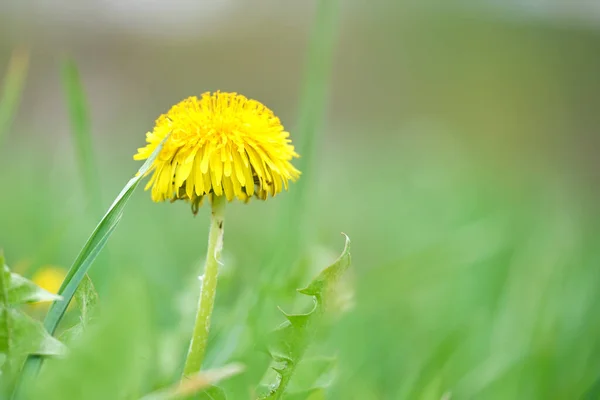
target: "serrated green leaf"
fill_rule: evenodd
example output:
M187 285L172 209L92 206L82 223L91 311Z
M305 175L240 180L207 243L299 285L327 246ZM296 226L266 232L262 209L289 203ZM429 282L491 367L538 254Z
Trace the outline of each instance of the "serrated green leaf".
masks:
M333 380L336 373L337 359L334 357L304 357L297 367L292 380L288 388L288 394L305 393L308 391L313 391L319 389L323 389L329 386Z
M304 327L309 323L312 312L315 311L317 305L315 302L315 308L309 312L304 314L286 314L280 307L280 310L284 315L291 325L300 328ZM288 325L283 325L282 328L284 328Z
M162 146L168 135L155 150L138 171L136 175L130 179L111 205L90 236L69 270L59 291L63 299L53 302L43 324L50 333L54 333L76 291L88 270L116 228L121 219L124 208L134 191L151 167L158 154L162 150ZM23 371L22 379L26 380L37 374L43 360L39 357L29 357ZM24 384L22 380L21 386Z
M46 331L41 323L33 319L23 312L16 309L10 309L9 313L11 321L11 335L13 339L12 346L9 350L18 354L28 354L43 355L47 356L52 355L63 355L66 350L65 346L59 341L53 337Z
M338 259L312 280L306 288L299 290L300 293L313 296L316 305L310 312L302 314L288 314L282 311L287 320L273 333L275 337L274 343L269 350L274 363L270 366L275 373L275 377L269 383L258 390L263 393L259 395L259 400L277 400L282 398L299 364L302 360L305 352L314 335L321 316L324 305L328 302L328 297L336 283L350 265L350 241L347 235L344 235L346 239L344 250Z
M17 309L9 308L5 312L3 317L7 318L9 329L6 333L8 340L8 347L6 352L4 353L5 361L2 366L0 373L8 378L13 378L20 367L28 355L51 356L58 356L66 354L66 348L63 344L48 333L40 322L33 319L22 311Z
M269 350L269 354L273 360L277 363L291 363L294 361L286 354L284 354L276 352L276 350L271 350L270 352Z
M46 290L38 286L33 282L25 278L20 275L10 271L6 265L4 266L5 272L9 272L8 295L8 302L13 305L37 302L45 302L59 300L61 297Z
M351 260L350 249L350 241L347 235L344 234L346 241L344 250L338 259L331 265L323 270L316 278L311 281L307 287L298 290L300 293L315 296L321 296L331 284L336 282L339 278L347 269L350 265Z
M3 359L1 372L6 373L8 369L12 371L19 366L26 356L31 354L40 355L62 355L65 351L64 345L50 335L44 328L40 322L36 321L20 310L10 306L24 303L23 299L35 298L45 296L35 294L39 288L29 281L11 272L5 264L4 256L0 251L0 263L3 267L0 273L0 353ZM11 287L12 283L16 285L16 288Z

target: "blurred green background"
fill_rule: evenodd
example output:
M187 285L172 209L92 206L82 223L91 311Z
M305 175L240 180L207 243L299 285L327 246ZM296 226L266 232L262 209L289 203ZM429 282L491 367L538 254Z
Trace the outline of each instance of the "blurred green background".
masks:
M322 89L326 96L323 123L317 125L311 166L290 192L266 202L232 203L227 210L224 258L208 361L213 367L240 360L248 366L247 372L222 384L235 398L246 398L269 362L254 346L256 337L282 322L276 307L299 311L303 302L294 291L335 258L343 246L342 230L352 238L353 265L343 288L347 309L314 353L337 356L336 379L327 389L328 399L439 399L452 393L452 399L578 399L600 375L600 322L598 318L600 242L598 212L600 97L600 7L584 0L569 2L342 2L337 19L331 78ZM315 17L315 2L239 1L206 2L64 1L51 3L11 0L0 5L0 68L4 71L15 48L31 48L29 71L18 113L0 144L0 243L11 266L28 277L47 264L68 267L102 214L139 166L132 158L156 118L181 99L210 90L237 91L267 104L282 120L297 145L307 141L297 133L309 38ZM187 204L155 204L140 189L129 203L122 222L90 274L103 302L125 299L113 308L147 315L129 322L144 324L152 364L140 380L147 391L176 379L187 345L208 229L207 207L194 219ZM97 192L91 204L73 142L61 72L66 57L77 63L90 115Z

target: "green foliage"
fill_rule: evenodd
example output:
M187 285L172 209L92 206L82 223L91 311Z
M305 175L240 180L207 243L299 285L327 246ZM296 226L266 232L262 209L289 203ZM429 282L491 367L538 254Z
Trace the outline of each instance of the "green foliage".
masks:
M18 274L10 271L8 267L4 264L4 270L6 282L8 301L9 304L18 304L40 302L45 302L59 300L61 297L51 293L46 290L41 288L34 283ZM4 263L0 258L0 266Z
M87 241L82 250L71 267L60 290L60 294L64 298L60 301L55 303L50 310L46 319L45 324L51 332L54 332L69 302L89 268L104 246L121 219L124 208L140 181L144 176L152 164L154 160L162 148L161 144L142 166L137 173L125 186L116 198Z
M595 165L579 155L595 141L589 134L577 142L576 133L594 125L590 107L598 64L598 34L581 25L551 26L543 19L515 23L469 16L445 20L444 11L436 8L433 25L425 7L398 7L400 14L359 15L360 23L345 25L344 40L353 50L337 52L333 45L339 1L323 1L316 7L318 21L310 43L309 70L305 79L297 129L289 129L301 156L302 179L287 194L265 203L232 204L228 209L224 256L204 373L234 361L243 361L247 370L218 384L230 399L257 398L256 387L269 365L276 367L263 380L287 400L356 399L364 400L531 399L577 399L590 388L589 399L596 399L600 372L600 295L600 219L594 174ZM64 337L72 351L65 360L49 359L36 382L31 399L137 399L178 382L190 332L199 259L204 252L206 207L194 220L184 205L155 205L143 196L128 203L127 216L111 240L112 263L93 272L103 305ZM46 144L61 134L52 117L32 123L27 118L19 127L28 138L0 156L3 189L0 240L23 266L42 247L46 249L28 268L11 264L16 272L48 263L64 264L89 230L74 204L84 204L70 178L71 164ZM275 361L257 350L266 330L281 321L276 304L287 310L308 310L309 296L292 295L318 262L298 262L300 254L318 259L319 253L305 244L329 247L331 238L341 227L353 237L352 269L344 277L355 274L354 309L340 317L328 312L293 315L273 339ZM98 156L107 188L120 186L123 171L131 167L130 154L143 138L138 128L154 111L137 106L128 93L126 111L119 111L99 140ZM202 85L222 87L222 78L198 73L198 61L157 39L152 38L152 59L144 63L144 83L154 72L192 69ZM324 139L319 135L329 82L327 71L334 56L340 56L340 73L336 75L336 105ZM89 110L70 106L73 131L89 132ZM184 73L169 74L168 86L176 90L196 87ZM0 139L6 132L6 114L12 119L16 108L0 99ZM80 80L65 67L64 76L80 85L68 97L83 99ZM54 234L59 220L72 221L59 241ZM8 332L11 313L3 307L0 332ZM157 90L152 90L152 105L171 103ZM197 55L217 44L217 36L198 45ZM132 40L119 38L119 54ZM274 106L291 115L285 101ZM27 132L27 128L44 125L42 132ZM73 296L84 293L85 277ZM347 77L365 77L349 85ZM394 66L386 78L384 64ZM135 279L125 278L130 270L137 273ZM353 7L344 8L352 20ZM194 397L210 399L211 392ZM565 137L552 135L564 129Z
M0 251L0 265L2 269L0 273L0 378L1 386L10 385L14 374L20 367L26 356L32 354L49 356L63 354L65 349L63 345L49 334L39 322L34 320L18 307L26 303L56 300L58 297L37 286L32 282L15 273L11 272L4 259L3 253Z
M239 316L249 315L249 323L241 327L237 324L235 332L246 340L236 344L237 352L248 354L247 341L258 343L263 339L272 325L264 321L272 321L272 310L286 298L291 289L299 287L295 284L305 278L306 271L300 259L308 254L318 224L313 220L314 213L309 211L316 202L312 195L317 185L317 156L322 128L325 124L325 119L330 90L330 80L338 35L338 23L341 13L339 0L319 0L316 5L316 11L312 23L304 67L302 85L294 131L294 142L301 156L297 164L303 176L296 182L288 195L277 200L281 203L280 213L277 218L277 239L271 249L260 262L261 268L256 275L259 279L258 287L246 291L236 310ZM257 362L256 367L257 372L263 368L263 362ZM248 373L245 378L250 382L252 373ZM243 396L243 391L236 391L236 396Z
M54 334L65 312L70 301L90 267L114 231L121 219L124 208L140 181L145 175L162 148L162 143L139 169L137 173L125 186L116 198L90 236L68 272L59 292L62 298L53 303L43 324L49 332ZM30 357L25 366L22 379L26 380L37 374L42 362L40 357Z
M149 368L147 364L152 335L148 328L150 315L147 294L145 288L135 277L123 276L115 286L109 298L101 312L102 316L97 322L87 327L84 335L71 344L69 353L65 358L48 360L36 381L31 383L23 392L24 398L55 400L67 398L75 400L97 400L141 397L143 378Z
M68 344L72 343L81 337L87 327L91 322L96 312L96 308L98 301L98 295L92 281L86 273L74 295L74 299L80 314L79 323L68 329L63 332L60 337L61 341Z
M269 350L274 362L271 367L276 373L275 380L267 385L268 393L260 396L261 400L275 400L283 398L285 392L297 368L303 359L305 353L322 322L321 320L324 312L327 308L336 284L341 276L350 265L350 239L346 236L345 248L340 256L333 264L326 268L304 288L297 291L314 298L314 306L309 312L302 314L284 314L287 320L284 324L279 327L275 333L275 340ZM322 390L322 388L303 388L311 393ZM313 366L313 370L318 369Z
M87 276L81 281L80 285L75 293L75 299L77 304L78 304L81 315L81 321L82 325L86 325L92 320L96 307L98 303L98 295L93 284L92 280Z

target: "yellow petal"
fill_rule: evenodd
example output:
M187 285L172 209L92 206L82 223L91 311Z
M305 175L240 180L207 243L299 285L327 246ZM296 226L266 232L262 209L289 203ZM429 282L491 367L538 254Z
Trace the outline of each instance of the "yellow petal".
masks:
M220 186L223 174L223 163L220 158L219 152L214 152L210 160L210 164L211 176L214 175L213 188L216 186Z
M246 193L251 197L254 193L254 187L255 185L253 176L251 168L248 166L249 167L244 167Z
M263 161L260 158L254 149L250 146L249 145L246 149L249 159L254 171L258 176L260 178L265 178L266 176L264 165Z
M177 188L181 187L184 182L189 176L193 166L193 161L178 165L175 175L175 184L176 188Z
M212 189L211 178L209 173L205 173L207 174L202 174L204 186L204 189L205 193L209 193Z
M231 179L226 177L222 181L225 194L225 195L228 200L228 201L232 201L234 198L234 190L233 185Z
M238 180L242 186L244 186L246 182L245 180L244 165L241 157L239 152L235 151L233 151L233 163L235 174Z
M208 172L209 164L214 148L214 143L210 140L206 145L202 154L201 166L201 170L204 175Z
M194 178L195 192L197 196L201 196L207 193L210 187L205 187L204 182L203 174L201 170L201 158L198 154L195 159L193 168L194 172Z

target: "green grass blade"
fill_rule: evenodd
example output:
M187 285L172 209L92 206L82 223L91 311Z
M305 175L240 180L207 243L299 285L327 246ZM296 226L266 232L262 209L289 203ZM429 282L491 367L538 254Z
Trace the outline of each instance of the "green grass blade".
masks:
M298 126L295 133L300 140L298 150L301 157L298 161L298 167L303 175L297 183L292 195L293 200L290 206L295 210L304 205L312 182L315 151L317 146L317 135L323 121L328 97L329 85L337 35L337 25L339 10L339 0L321 0L318 4L314 25L309 44L306 75L300 101ZM290 214L296 215L298 219L302 219L301 214L297 211Z
M299 118L296 134L301 141L297 149L301 157L298 161L298 168L303 172L303 176L297 185L309 185L316 145L317 133L322 123L328 97L329 85L332 68L333 57L337 38L337 26L339 10L339 0L320 0L318 4L314 25L310 39L305 79L300 101ZM306 191L297 187L295 193L300 194Z
M120 220L125 206L136 188L150 168L162 148L162 142L138 171L138 172L125 186L116 198L90 236L69 270L58 293L63 298L53 303L43 323L47 331L54 334L58 325L64 314L74 294L89 268L105 245L108 239L114 231ZM28 359L24 367L22 375L22 384L38 372L44 359L34 356Z
M0 143L10 128L15 115L18 109L25 83L29 62L29 55L28 51L21 49L17 49L13 53L6 72L0 100Z
M271 280L273 273L279 276L285 273L285 269L278 267L282 265L287 265L295 258L302 247L301 241L312 236L306 232L312 224L305 211L308 203L308 196L312 193L314 160L316 152L318 133L323 121L328 97L329 85L332 69L333 57L337 36L337 26L339 10L339 0L320 0L316 11L315 20L309 44L304 84L301 94L297 127L293 135L299 139L298 152L300 156L297 165L302 174L301 178L295 184L290 193L291 198L286 202L286 206L279 230L286 243L286 250L280 259L273 260L268 275ZM300 227L290 230L289 226Z
M62 79L66 97L70 121L71 121L71 130L78 162L81 173L85 192L90 207L97 213L101 209L100 194L97 171L93 149L93 145L91 132L89 111L84 90L76 64L73 60L69 59L64 61L62 68Z

